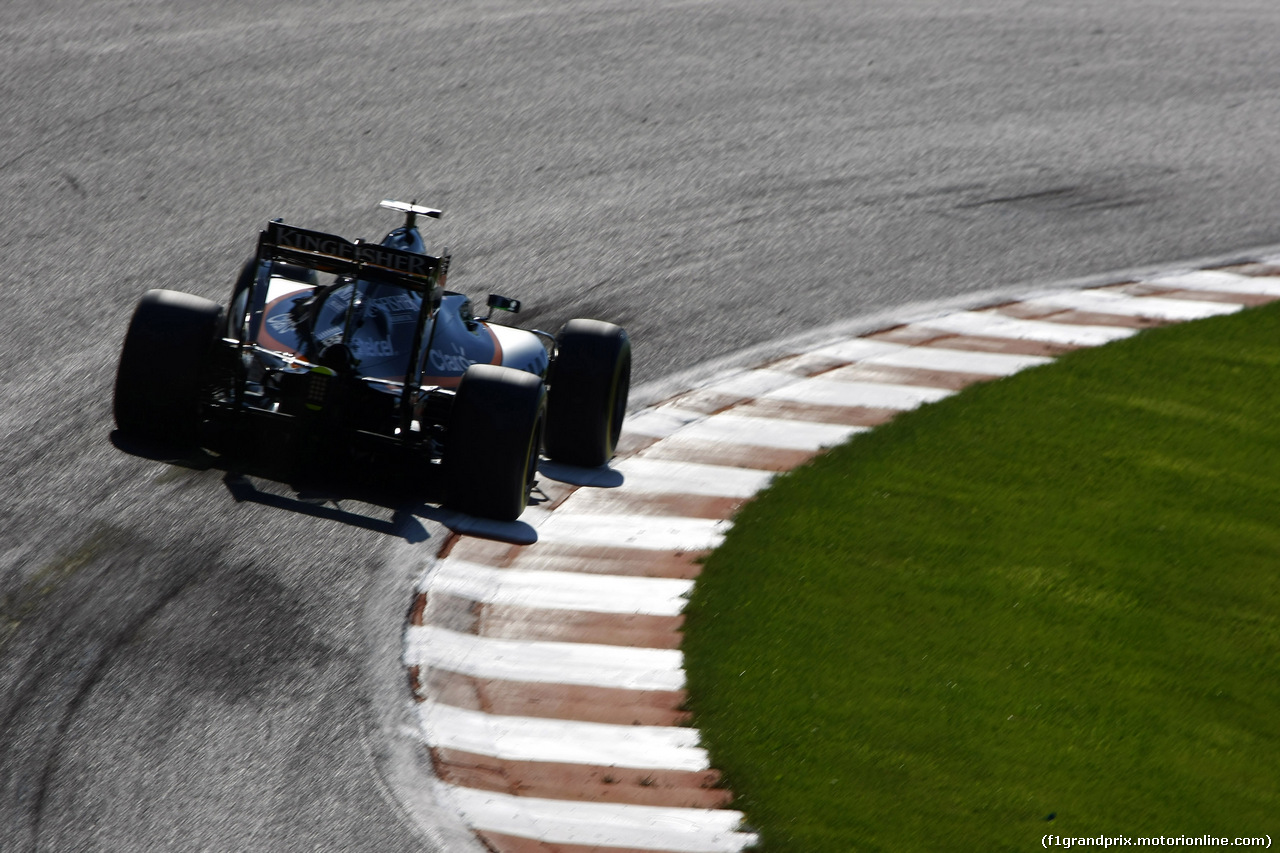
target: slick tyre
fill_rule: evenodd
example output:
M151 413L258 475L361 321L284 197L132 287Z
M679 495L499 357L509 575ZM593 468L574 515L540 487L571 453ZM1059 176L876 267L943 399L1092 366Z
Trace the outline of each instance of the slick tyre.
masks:
M453 403L443 462L446 507L457 511L501 521L514 521L525 509L536 472L547 409L547 391L540 377L520 370L492 365L471 365L463 375Z
M627 406L631 366L631 346L625 330L617 325L591 319L574 319L565 324L557 336L554 356L548 378L549 389L546 455L557 462L586 467L596 467L606 464L615 452Z
M187 448L198 442L202 394L208 381L211 356L224 325L224 310L219 304L193 295L167 290L150 290L141 298L130 323L121 352L114 392L114 419L120 431L132 439Z

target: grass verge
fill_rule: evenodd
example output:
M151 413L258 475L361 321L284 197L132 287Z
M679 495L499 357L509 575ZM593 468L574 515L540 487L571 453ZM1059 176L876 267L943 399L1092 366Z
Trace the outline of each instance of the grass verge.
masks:
M869 850L1020 850L1039 846L1042 836L1256 835L1275 831L1280 804L1280 397L1280 305L1152 332L966 391L898 418L780 478L740 513L726 543L708 559L689 606L684 647L694 716L714 760L770 853Z

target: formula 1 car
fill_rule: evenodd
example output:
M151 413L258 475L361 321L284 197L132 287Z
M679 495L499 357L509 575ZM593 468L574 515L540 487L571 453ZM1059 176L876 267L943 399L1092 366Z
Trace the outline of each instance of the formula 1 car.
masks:
M491 294L488 317L477 317L467 296L444 289L450 255L428 255L416 222L419 215L438 219L440 211L411 203L384 200L380 206L405 214L405 222L376 244L272 222L260 234L256 255L245 264L226 308L204 298L169 290L150 290L139 301L124 341L115 384L114 414L119 433L131 440L225 453L246 452L265 442L311 459L343 458L359 466L438 480L446 507L500 521L516 519L526 507L540 456L575 466L601 467L613 456L626 411L632 351L624 328L590 318L570 320L556 335L492 323L493 311L518 312L519 301Z

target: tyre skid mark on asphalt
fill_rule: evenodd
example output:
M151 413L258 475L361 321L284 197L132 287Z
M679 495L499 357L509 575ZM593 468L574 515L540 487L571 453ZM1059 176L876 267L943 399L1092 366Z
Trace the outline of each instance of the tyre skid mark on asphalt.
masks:
M1145 328L1224 314L1280 298L1280 257L1222 268L1182 271L1088 288L1037 294L1018 302L943 314L808 349L704 384L629 417L613 469L585 472L544 464L548 500L521 519L537 533L531 545L455 535L423 576L409 614L404 655L423 741L439 776L437 797L453 805L486 846L500 853L584 853L589 850L713 853L742 850L758 839L742 822L689 721L680 646L683 604L698 573L698 560L721 541L734 510L781 472L903 411L947 397L961 388L1047 363L1072 350L1123 339Z

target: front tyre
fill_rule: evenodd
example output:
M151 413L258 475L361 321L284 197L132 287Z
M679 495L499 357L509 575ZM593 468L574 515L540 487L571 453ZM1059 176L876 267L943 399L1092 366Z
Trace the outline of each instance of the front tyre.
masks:
M207 385L212 352L223 328L224 310L219 304L196 296L170 290L150 290L141 298L130 323L121 352L114 391L114 417L119 430L130 438L181 446L192 446L199 438L202 395Z
M554 461L586 467L596 467L606 464L615 452L626 410L630 382L631 350L629 339L624 329L611 323L587 319L574 319L565 324L557 336L555 351L548 378L549 392L546 455Z
M547 408L547 391L540 377L514 368L475 364L466 370L458 387L451 412L443 463L445 490L445 506L461 512L502 521L514 521L525 509L536 471Z

